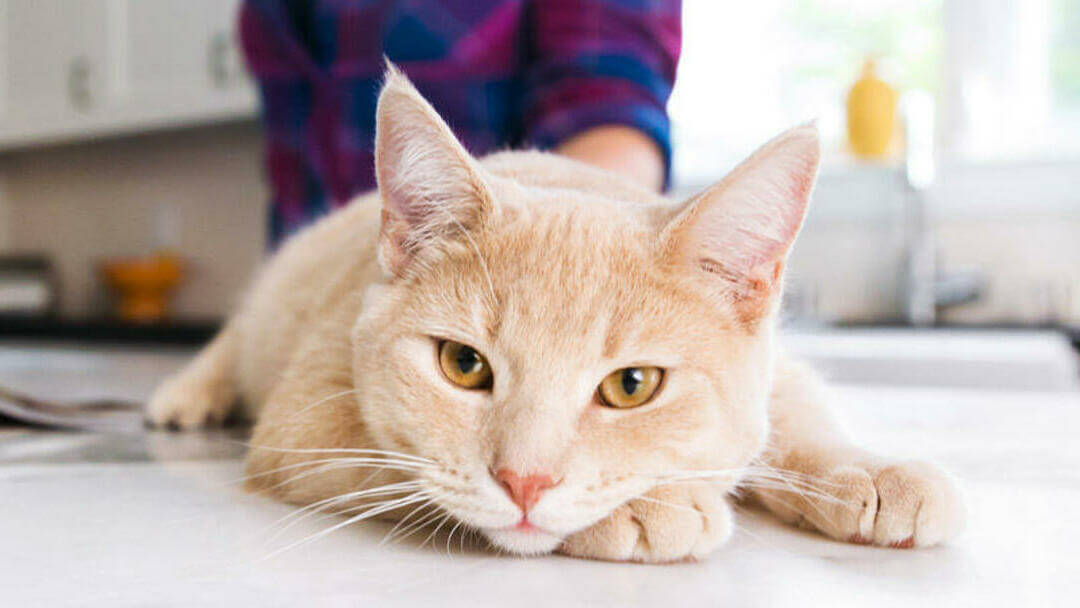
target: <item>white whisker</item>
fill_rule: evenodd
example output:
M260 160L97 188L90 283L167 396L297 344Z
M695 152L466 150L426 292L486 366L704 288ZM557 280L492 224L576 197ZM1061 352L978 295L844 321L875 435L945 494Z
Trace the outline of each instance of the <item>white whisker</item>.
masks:
M296 509L268 526L266 532L272 530L277 526L290 522L269 538L267 542L276 538L299 521L322 511L322 507L365 498L410 491L420 486L420 482L413 481L387 485L344 494L320 500Z
M347 462L325 464L294 475L270 487L271 489L290 484L313 475L318 475L337 470L346 469L379 467L358 486L364 487L369 480L375 475L384 470L391 470L411 472L415 472L417 470L409 467L393 466L382 464L359 464Z
M347 457L310 460L283 466L245 476L225 483L228 485L239 483L286 471L316 465L340 464L356 466L357 468L371 466L395 465L395 470L405 470L414 471L423 470L427 465L423 463L415 463L411 461L376 458ZM291 480L291 479L281 483L283 484Z
M639 496L631 499L631 502L640 500L640 501L652 503L671 508L679 510L682 510L693 513L699 513L696 509L685 505L681 505L666 501L650 497L643 496Z
M399 520L387 533L379 543L381 545L385 544L394 537L395 533L404 526L409 519L424 509L429 507L434 503L434 499L430 498L422 503Z
M454 534L463 523L459 520L455 526L451 530L447 538L446 547L448 557L452 558L451 545L452 538Z
M432 532L423 541L420 546L422 547L426 545L441 529L445 523L451 519L451 514L446 513Z
M427 464L437 464L434 460L427 458L399 452L385 450L373 449L339 448L289 448L270 446L263 446L246 443L241 441L240 444L254 450L263 450L275 452L307 454L324 454L328 453L345 454L376 455L388 456L392 457L421 462Z
M306 406L291 414L290 418L304 413L318 406L336 399L359 392L356 388L339 392L322 398Z
M270 559L279 554L294 548L316 541L341 528L408 505L427 499L426 495L416 492L401 498L383 502L355 516L349 518L324 530L304 538L272 552L259 561L264 561Z
M695 482L724 481L735 483L741 488L781 491L795 494L803 498L815 498L824 502L843 503L839 499L823 490L821 486L835 486L836 484L797 472L778 469L765 465L753 465L747 467L713 470L678 470L666 472L654 477L659 481L658 485ZM818 506L811 501L813 508L820 510Z
M403 530L395 537L394 541L401 541L422 530L427 526L432 524L439 516L445 516L445 513L436 506L431 512L416 522L412 524Z

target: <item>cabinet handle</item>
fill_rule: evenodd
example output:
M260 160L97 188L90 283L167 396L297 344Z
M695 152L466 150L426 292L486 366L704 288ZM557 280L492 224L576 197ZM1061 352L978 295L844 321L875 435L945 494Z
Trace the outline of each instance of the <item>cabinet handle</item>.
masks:
M230 79L230 71L228 65L228 60L231 44L228 34L221 32L214 33L210 40L208 52L208 64L210 77L211 81L216 88L224 88L228 83Z
M76 57L70 62L68 73L68 87L69 99L73 107L86 110L92 103L92 95L90 81L92 71L90 60L85 56L81 55Z

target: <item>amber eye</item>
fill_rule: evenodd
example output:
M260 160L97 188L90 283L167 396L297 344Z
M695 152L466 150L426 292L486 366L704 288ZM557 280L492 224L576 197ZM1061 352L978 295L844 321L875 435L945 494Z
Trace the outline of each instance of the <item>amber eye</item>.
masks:
M655 395L663 377L663 369L656 367L628 367L616 371L608 375L601 383L598 389L598 393L602 402L606 405L615 408L631 408L640 406L647 402Z
M439 359L441 368L447 378L456 385L468 389L489 389L492 384L492 372L486 359L471 347L460 343L446 340L439 344Z

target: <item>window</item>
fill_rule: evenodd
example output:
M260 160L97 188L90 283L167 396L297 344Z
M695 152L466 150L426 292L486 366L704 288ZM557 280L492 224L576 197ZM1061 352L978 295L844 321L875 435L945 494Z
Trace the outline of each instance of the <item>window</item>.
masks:
M950 162L1057 160L1080 158L1080 0L763 0L736 4L702 0L684 0L684 47L682 63L670 106L677 149L675 176L680 185L694 185L723 173L748 151L783 128L816 118L822 131L828 164L844 160L844 97L867 57L879 58L881 75L901 91L924 90L937 102L939 155Z

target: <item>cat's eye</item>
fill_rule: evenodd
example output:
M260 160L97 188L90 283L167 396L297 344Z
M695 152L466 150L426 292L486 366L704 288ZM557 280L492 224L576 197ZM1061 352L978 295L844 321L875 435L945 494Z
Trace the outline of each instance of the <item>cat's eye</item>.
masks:
M491 388L493 377L489 363L480 353L470 346L453 341L445 340L439 344L439 358L440 366L444 374L453 384L466 389L479 390Z
M638 407L649 401L656 393L663 377L663 369L656 367L628 367L615 371L604 378L598 389L598 394L602 403L610 407L622 409Z

